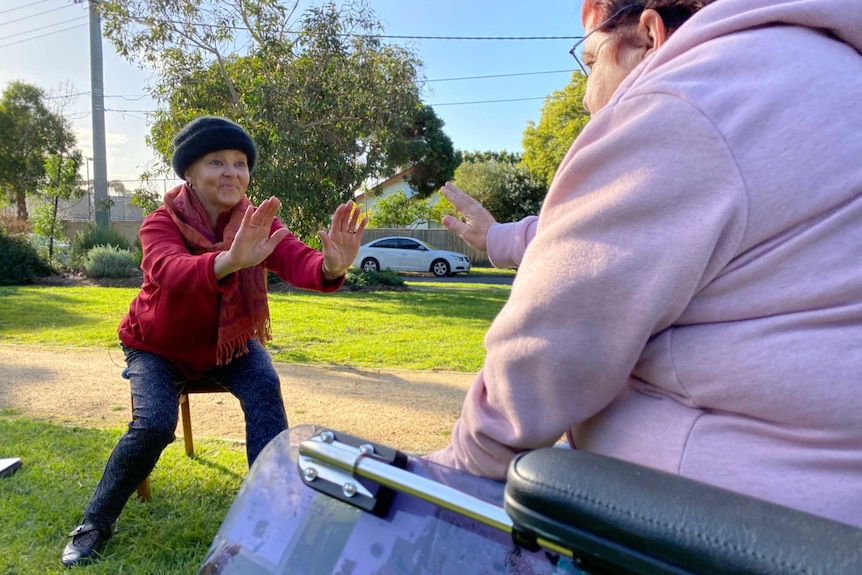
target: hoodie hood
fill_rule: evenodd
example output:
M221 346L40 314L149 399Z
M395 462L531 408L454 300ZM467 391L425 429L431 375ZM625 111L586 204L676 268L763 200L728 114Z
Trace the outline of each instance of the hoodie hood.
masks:
M862 52L862 5L856 0L717 0L690 19L691 26L682 26L678 32L678 43L685 44L693 41L699 43L721 36L748 29L772 25L789 25L821 30L854 47L857 52Z
M624 81L618 95L645 73L711 40L743 31L768 26L797 26L821 31L847 44L862 55L862 7L859 0L717 0L696 14L668 39L665 45L651 56Z

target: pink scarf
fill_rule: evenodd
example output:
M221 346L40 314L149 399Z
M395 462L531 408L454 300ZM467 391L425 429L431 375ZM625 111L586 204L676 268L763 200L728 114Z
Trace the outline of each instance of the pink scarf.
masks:
M232 359L248 352L248 340L254 338L262 343L271 340L271 334L266 285L266 270L262 264L237 271L239 288L221 296L216 359L216 365L227 365ZM221 241L217 241L204 208L194 191L185 183L166 193L164 203L167 211L181 232L192 255L229 250L250 200L245 196L230 212L228 221L224 228Z

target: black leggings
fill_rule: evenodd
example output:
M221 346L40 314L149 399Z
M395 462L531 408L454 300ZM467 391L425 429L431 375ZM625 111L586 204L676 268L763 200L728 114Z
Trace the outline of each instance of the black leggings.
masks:
M173 441L178 418L178 399L185 378L178 368L158 355L127 348L125 352L129 378L135 409L133 421L110 455L102 477L85 511L85 519L100 528L107 529L116 521L126 503L138 486L153 470L164 448ZM246 448L249 467L270 440L287 428L287 421L278 377L268 353L256 340L249 340L249 353L232 360L230 364L213 369L205 375L218 382L239 399L246 421Z

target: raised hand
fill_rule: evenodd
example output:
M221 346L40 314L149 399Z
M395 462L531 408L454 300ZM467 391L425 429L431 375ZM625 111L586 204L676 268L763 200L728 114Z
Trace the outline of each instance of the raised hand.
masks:
M337 208L332 218L332 223L328 232L322 231L318 232L322 245L322 252L324 256L323 270L325 275L331 278L337 278L344 274L356 257L361 243L362 234L367 224L367 218L363 217L359 221L360 209L351 200Z
M458 235L473 248L483 252L487 252L487 235L489 228L497 222L488 210L483 207L478 201L455 186L451 182L447 182L440 191L463 216L463 220L451 215L444 216L441 221L445 227Z
M289 234L289 229L281 228L270 235L272 224L281 202L275 197L271 197L260 204L256 210L252 205L247 208L235 237L229 250L218 255L214 262L214 272L218 280L240 269L257 265L268 257L278 244L282 240Z

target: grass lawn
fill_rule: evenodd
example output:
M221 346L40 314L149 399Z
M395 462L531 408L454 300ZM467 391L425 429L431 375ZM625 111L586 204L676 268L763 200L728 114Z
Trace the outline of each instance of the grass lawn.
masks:
M509 297L509 286L486 287L480 284L441 284L441 289L376 292L339 292L335 294L320 294L308 292L279 292L270 294L270 306L274 339L268 347L276 361L363 367L473 372L480 370L484 357L483 338L491 322ZM14 286L0 288L0 341L9 344L105 348L118 346L116 328L138 290L125 288Z
M335 296L293 292L270 295L270 303L274 338L269 348L276 361L386 368L472 372L480 370L484 356L483 338L489 326L508 296L508 291L489 289L474 290L431 290L400 292L346 293Z
M484 275L497 275L514 276L516 272L514 269L501 268L485 267L472 267L471 274Z
M508 297L508 287L442 284L439 289L365 293L347 292L326 295L303 292L280 292L269 295L274 338L269 348L277 361L347 365L365 367L477 372L484 358L483 336ZM68 428L26 418L10 410L0 410L0 457L20 457L25 466L12 476L0 480L0 513L3 523L0 575L67 573L58 563L65 536L81 518L81 513L101 475L105 461L123 430ZM196 441L196 457L186 458L181 441L167 447L151 478L154 497L146 504L133 497L122 513L115 533L102 560L81 570L89 575L126 574L189 574L197 571L247 472L244 448L230 443L203 439ZM117 347L116 327L138 289L85 287L0 286L0 341L7 344L102 348Z
M3 519L2 551L0 555L0 575L16 575L70 573L61 567L59 560L66 534L74 528L100 476L107 457L123 430L110 431L58 426L20 417L13 412L0 410L0 457L14 456L22 459L23 467L10 477L0 479L0 515ZM196 573L247 472L247 464L243 447L225 442L201 439L197 441L195 458L186 458L181 441L173 443L164 452L151 478L152 497L148 503L133 497L126 506L117 524L117 531L107 546L103 560L81 569L86 575L147 574L171 575Z

